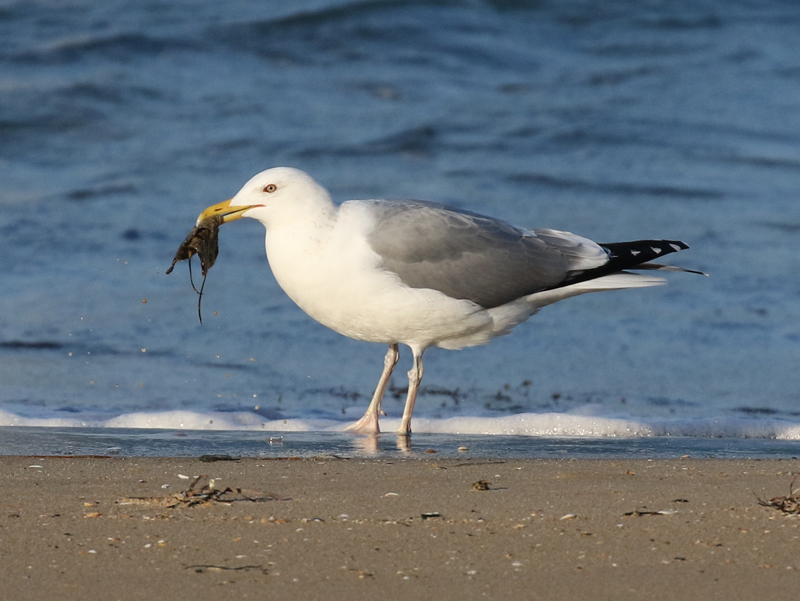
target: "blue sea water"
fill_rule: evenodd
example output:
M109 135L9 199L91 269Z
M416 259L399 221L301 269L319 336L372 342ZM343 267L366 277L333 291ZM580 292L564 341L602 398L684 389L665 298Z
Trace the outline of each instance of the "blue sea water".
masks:
M27 0L0 4L0 426L25 426L12 437L0 427L0 452L35 451L39 426L57 438L70 428L180 429L334 432L363 413L382 366L383 346L351 341L318 325L291 303L272 278L264 257L262 225L245 219L222 228L220 257L207 278L201 326L185 263L166 276L173 254L203 208L233 195L250 176L270 166L290 165L310 172L336 199L406 197L433 200L500 217L521 226L561 228L604 242L645 238L681 239L693 248L674 256L673 263L711 273L711 278L672 273L667 287L590 295L548 307L505 339L459 352L430 349L414 431L440 436L506 434L533 441L538 436L605 438L800 439L800 4L787 1L445 1L421 2L305 0L290 2ZM387 398L387 429L395 428L402 408L406 352Z

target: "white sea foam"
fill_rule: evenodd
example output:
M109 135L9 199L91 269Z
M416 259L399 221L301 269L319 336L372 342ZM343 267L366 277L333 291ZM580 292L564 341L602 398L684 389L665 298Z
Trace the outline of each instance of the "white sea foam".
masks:
M503 435L545 437L611 437L615 438L666 437L739 438L800 440L800 423L774 419L718 418L682 419L644 419L575 415L563 413L522 413L500 417L454 417L442 419L417 418L414 422L414 432L421 433L476 435ZM26 417L0 410L0 426L67 427L198 430L289 432L341 432L349 422L326 419L301 419L267 420L252 412L197 412L185 411L139 412L115 416L39 417ZM392 432L399 426L400 420L395 418L384 418L381 423L384 432Z

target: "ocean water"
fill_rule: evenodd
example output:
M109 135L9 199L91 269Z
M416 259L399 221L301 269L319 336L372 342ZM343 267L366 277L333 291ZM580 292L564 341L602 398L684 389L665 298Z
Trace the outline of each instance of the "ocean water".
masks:
M650 238L684 239L692 249L670 257L675 264L708 272L711 278L671 273L667 287L589 295L550 306L506 337L463 352L430 349L414 427L422 435L484 438L536 448L538 438L588 441L662 439L679 448L683 441L753 439L800 447L800 48L800 5L787 1L457 1L421 2L307 0L290 2L0 0L0 427L0 453L66 450L68 432L156 438L155 431L221 430L222 441L291 431L324 443L363 412L382 368L383 346L351 341L311 321L278 288L265 261L262 225L244 219L221 229L221 253L206 282L201 325L185 262L165 276L175 250L203 208L233 195L250 176L267 167L287 165L307 170L338 199L398 197L433 200L500 217L522 226L564 229L604 242ZM387 430L399 423L409 356L402 357L385 404Z

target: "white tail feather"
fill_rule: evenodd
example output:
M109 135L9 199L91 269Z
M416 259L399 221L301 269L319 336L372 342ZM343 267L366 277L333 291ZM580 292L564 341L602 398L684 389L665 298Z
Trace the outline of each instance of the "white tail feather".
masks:
M680 267L655 263L644 263L631 268L632 269L658 270L665 271L670 271L690 273L706 276L710 275L701 271L693 270Z
M558 288L535 293L527 297L527 301L539 308L572 297L587 293L622 289L648 287L666 284L666 279L649 275L622 272Z

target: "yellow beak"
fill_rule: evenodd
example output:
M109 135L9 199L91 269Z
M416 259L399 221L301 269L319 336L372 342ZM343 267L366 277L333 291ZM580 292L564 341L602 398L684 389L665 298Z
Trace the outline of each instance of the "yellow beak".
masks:
M255 205L237 206L231 207L230 205L232 198L206 208L198 217L197 224L212 217L218 216L222 217L222 223L226 223L235 220L240 219L247 210L265 205Z

